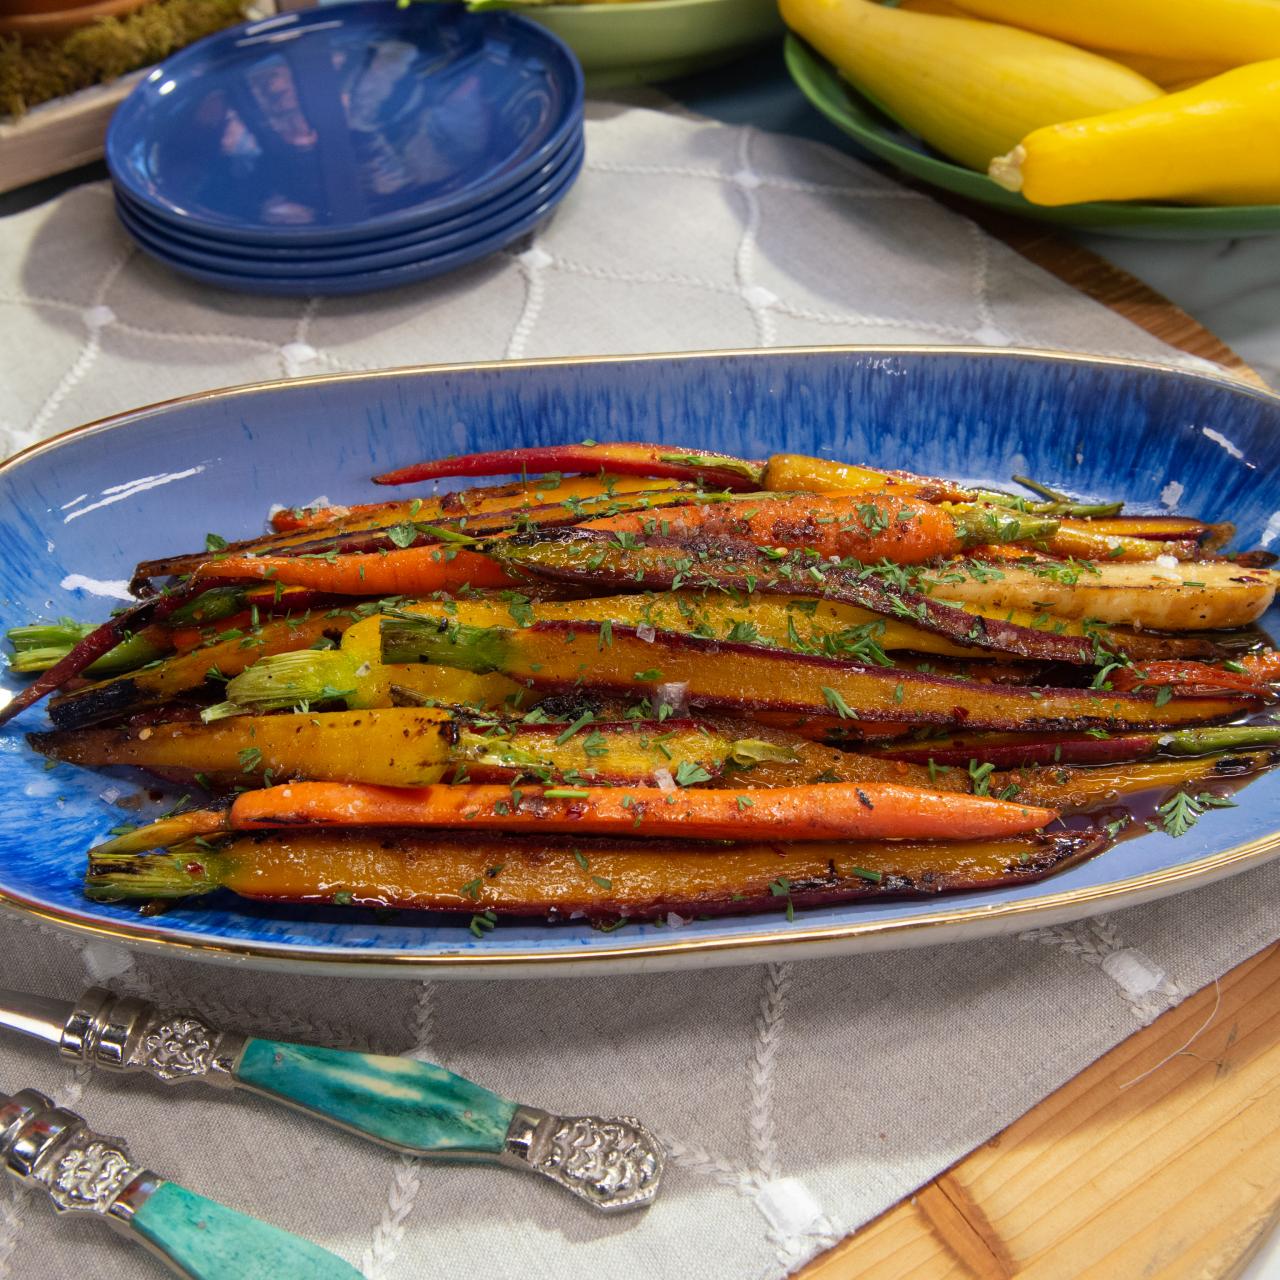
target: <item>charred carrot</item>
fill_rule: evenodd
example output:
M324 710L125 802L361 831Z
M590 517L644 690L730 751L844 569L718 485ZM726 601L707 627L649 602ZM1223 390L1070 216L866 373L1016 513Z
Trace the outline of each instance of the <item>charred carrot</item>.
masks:
M231 545L215 554L203 551L139 563L133 579L134 586L159 578L203 572L204 565L267 551L274 555L295 558L331 560L333 556L375 552L382 555L397 550L445 544L463 545L483 536L500 536L515 529L551 528L575 524L593 515L606 515L629 511L650 511L670 505L725 498L726 494L706 494L674 486L668 489L526 505L428 521L418 515L389 525L363 520L350 527L344 522L332 529L321 528L310 534Z
M1108 661L1114 652L1128 652L1129 640L1119 632L1045 615L1043 627L1028 625L1035 614L1022 614L997 595L995 605L983 599L965 607L949 603L947 594L962 594L967 579L973 577L982 591L1005 576L999 567L965 562L935 570L889 564L854 566L824 564L803 553L766 556L753 547L732 558L700 559L696 551L642 545L622 547L611 537L573 529L558 537L544 536L489 544L490 553L517 572L595 592L686 589L718 591L749 597L755 594L794 596L800 593L859 607L887 618L896 618L969 649L993 651L1030 659L1090 665ZM1137 655L1213 654L1215 646L1204 640L1165 639L1134 636L1132 654ZM937 599L922 593L921 584L939 593Z
M346 831L312 830L244 836L213 848L190 845L162 854L95 853L86 880L87 896L102 901L173 899L225 890L256 900L436 910L478 915L477 934L504 915L601 920L772 911L885 896L920 896L1033 881L1103 850L1109 842L1104 831L1087 830L988 841L815 843L790 848L773 843L710 848L671 843L543 836L380 832L376 838Z
M759 487L762 464L727 455L644 443L601 443L586 441L576 444L522 448L464 455L419 463L373 477L376 484L396 485L446 477L537 473L542 472L600 472L701 481L716 487L747 489Z
M715 641L663 631L650 638L631 627L613 627L605 645L597 628L565 623L539 623L522 630L445 625L407 615L382 618L382 655L384 662L427 662L478 672L499 671L534 688L557 690L591 689L614 695L644 697L673 682L683 686L690 705L741 714L758 710L849 719L996 728L1118 728L1202 722L1237 714L1257 701L1244 695L1164 697L1153 692L1121 693L1098 689L1033 688L980 683L747 644Z
M511 787L488 785L438 785L419 788L392 788L358 784L302 782L242 793L231 806L226 829L247 830L313 825L360 827L424 827L517 832L527 830L604 835L685 836L692 839L745 839L769 837L799 840L898 838L987 838L1042 829L1057 816L1055 810L971 795L937 792L891 783L805 785L761 791L642 787Z
M909 565L958 554L965 547L994 543L1032 542L1050 537L1058 528L1057 521L1025 516L995 508L971 507L942 508L919 500L883 494L857 497L798 494L710 505L677 507L656 516L627 513L583 522L580 527L587 532L608 532L632 546L636 540L656 537L666 544L687 544L695 541L706 550L706 540L729 539L754 547L798 549L814 557L855 557L868 564L880 561Z
M1171 556L1179 560L1193 560L1201 556L1201 549L1195 540L1154 540L1102 532L1091 526L1091 522L1078 520L1063 520L1055 533L1045 539L1044 546L1051 555L1082 560L1133 562L1153 561L1163 556Z
M889 471L795 454L775 454L768 459L764 468L761 487L774 492L812 492L868 494L893 494L930 501L970 501L973 496L971 491L945 479L921 476L901 471Z
M800 491L860 493L889 493L935 501L975 502L1006 507L1031 515L1092 517L1116 515L1123 507L1120 503L1093 504L1076 502L1068 496L1032 483L1032 487L1048 501L1034 503L997 491L967 488L945 478L921 476L903 471L885 471L865 466L791 454L771 455L765 466L761 487L771 491Z
M353 620L348 614L329 613L294 619L278 619L261 624L256 633L233 630L214 643L165 659L159 664L87 686L53 700L48 711L56 727L70 729L139 711L232 677L265 656L335 641Z
M81 674L96 661L112 651L129 636L148 624L162 621L195 593L195 588L189 584L170 593L153 596L125 610L97 627L77 643L68 653L0 709L0 726Z
M286 584L299 585L340 595L417 595L440 591L455 591L465 587L509 586L513 579L505 569L489 556L463 549L432 547L413 548L380 554L337 555L314 558L274 556L228 558L204 563L199 570L199 580L229 579L236 580L267 579Z
M1153 759L1116 765L1072 769L1056 767L1018 771L1012 774L992 773L989 780L991 792L1024 803L1052 806L1064 812L1095 812L1133 795L1189 787L1200 790L1213 781L1241 781L1275 763L1273 752L1233 753L1224 755L1175 759Z
M973 733L862 748L867 755L925 765L932 760L936 766L965 766L970 761L989 763L1000 769L1037 765L1080 764L1091 765L1141 760L1157 756L1207 756L1262 747L1280 747L1280 725L1235 725L1140 733L1124 732L1112 735L1065 734Z
M1136 515L1108 518L1095 518L1087 521L1087 527L1094 532L1105 536L1164 541L1200 543L1215 533L1226 532L1226 539L1234 535L1234 528L1230 526L1215 526L1188 517Z
M234 788L265 786L285 780L312 780L412 787L443 780L508 781L524 778L545 782L563 779L649 784L660 773L713 781L732 758L798 761L807 743L793 747L747 738L689 720L598 722L588 712L569 724L542 725L500 720L473 721L440 709L410 707L351 711L239 716L211 723L184 722L28 735L31 747L47 757L84 766L127 765Z
M553 473L495 486L484 486L432 496L390 502L280 509L271 518L272 528L285 533L303 532L338 525L351 530L363 527L389 527L404 521L436 522L516 507L539 505L555 502L589 505L611 501L617 495L643 491L654 492L685 489L696 492L696 487L676 479L603 473L587 476L567 476Z

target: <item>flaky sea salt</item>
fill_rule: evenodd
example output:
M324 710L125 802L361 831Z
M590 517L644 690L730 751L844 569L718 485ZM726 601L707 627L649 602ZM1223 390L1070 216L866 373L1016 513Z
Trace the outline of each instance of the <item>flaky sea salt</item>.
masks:
M668 682L660 684L656 687L653 701L655 713L660 715L664 707L668 715L683 716L688 712L688 682Z

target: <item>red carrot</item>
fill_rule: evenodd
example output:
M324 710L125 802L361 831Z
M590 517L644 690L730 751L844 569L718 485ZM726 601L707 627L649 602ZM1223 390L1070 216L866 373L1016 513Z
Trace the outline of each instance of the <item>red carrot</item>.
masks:
M763 464L727 455L645 443L589 443L521 448L471 454L418 463L373 477L376 483L387 485L412 483L444 477L525 474L554 471L591 473L603 470L617 474L701 480L711 486L741 490L759 488Z

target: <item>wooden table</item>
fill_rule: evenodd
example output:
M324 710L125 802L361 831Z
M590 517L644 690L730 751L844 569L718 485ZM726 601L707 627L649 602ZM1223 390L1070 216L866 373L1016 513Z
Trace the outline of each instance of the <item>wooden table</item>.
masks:
M801 1280L1200 1280L1228 1280L1239 1275L1280 1217L1280 944L1275 944L1122 1043L990 1141L800 1271ZM1241 379L1263 385L1256 373L1210 332L1137 279L1050 231L965 205L963 210L1028 258L1177 348L1215 362Z

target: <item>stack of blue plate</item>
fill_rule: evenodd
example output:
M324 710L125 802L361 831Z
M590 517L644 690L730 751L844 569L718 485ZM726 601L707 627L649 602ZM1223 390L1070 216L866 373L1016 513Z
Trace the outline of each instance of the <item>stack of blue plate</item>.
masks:
M571 51L542 28L508 12L468 13L461 6L416 4L402 9L387 0L310 9L231 29L195 44L154 69L120 106L110 124L106 147L120 221L142 249L178 271L210 284L262 293L302 295L352 293L399 285L456 269L503 248L540 225L573 183L584 159L582 73Z

